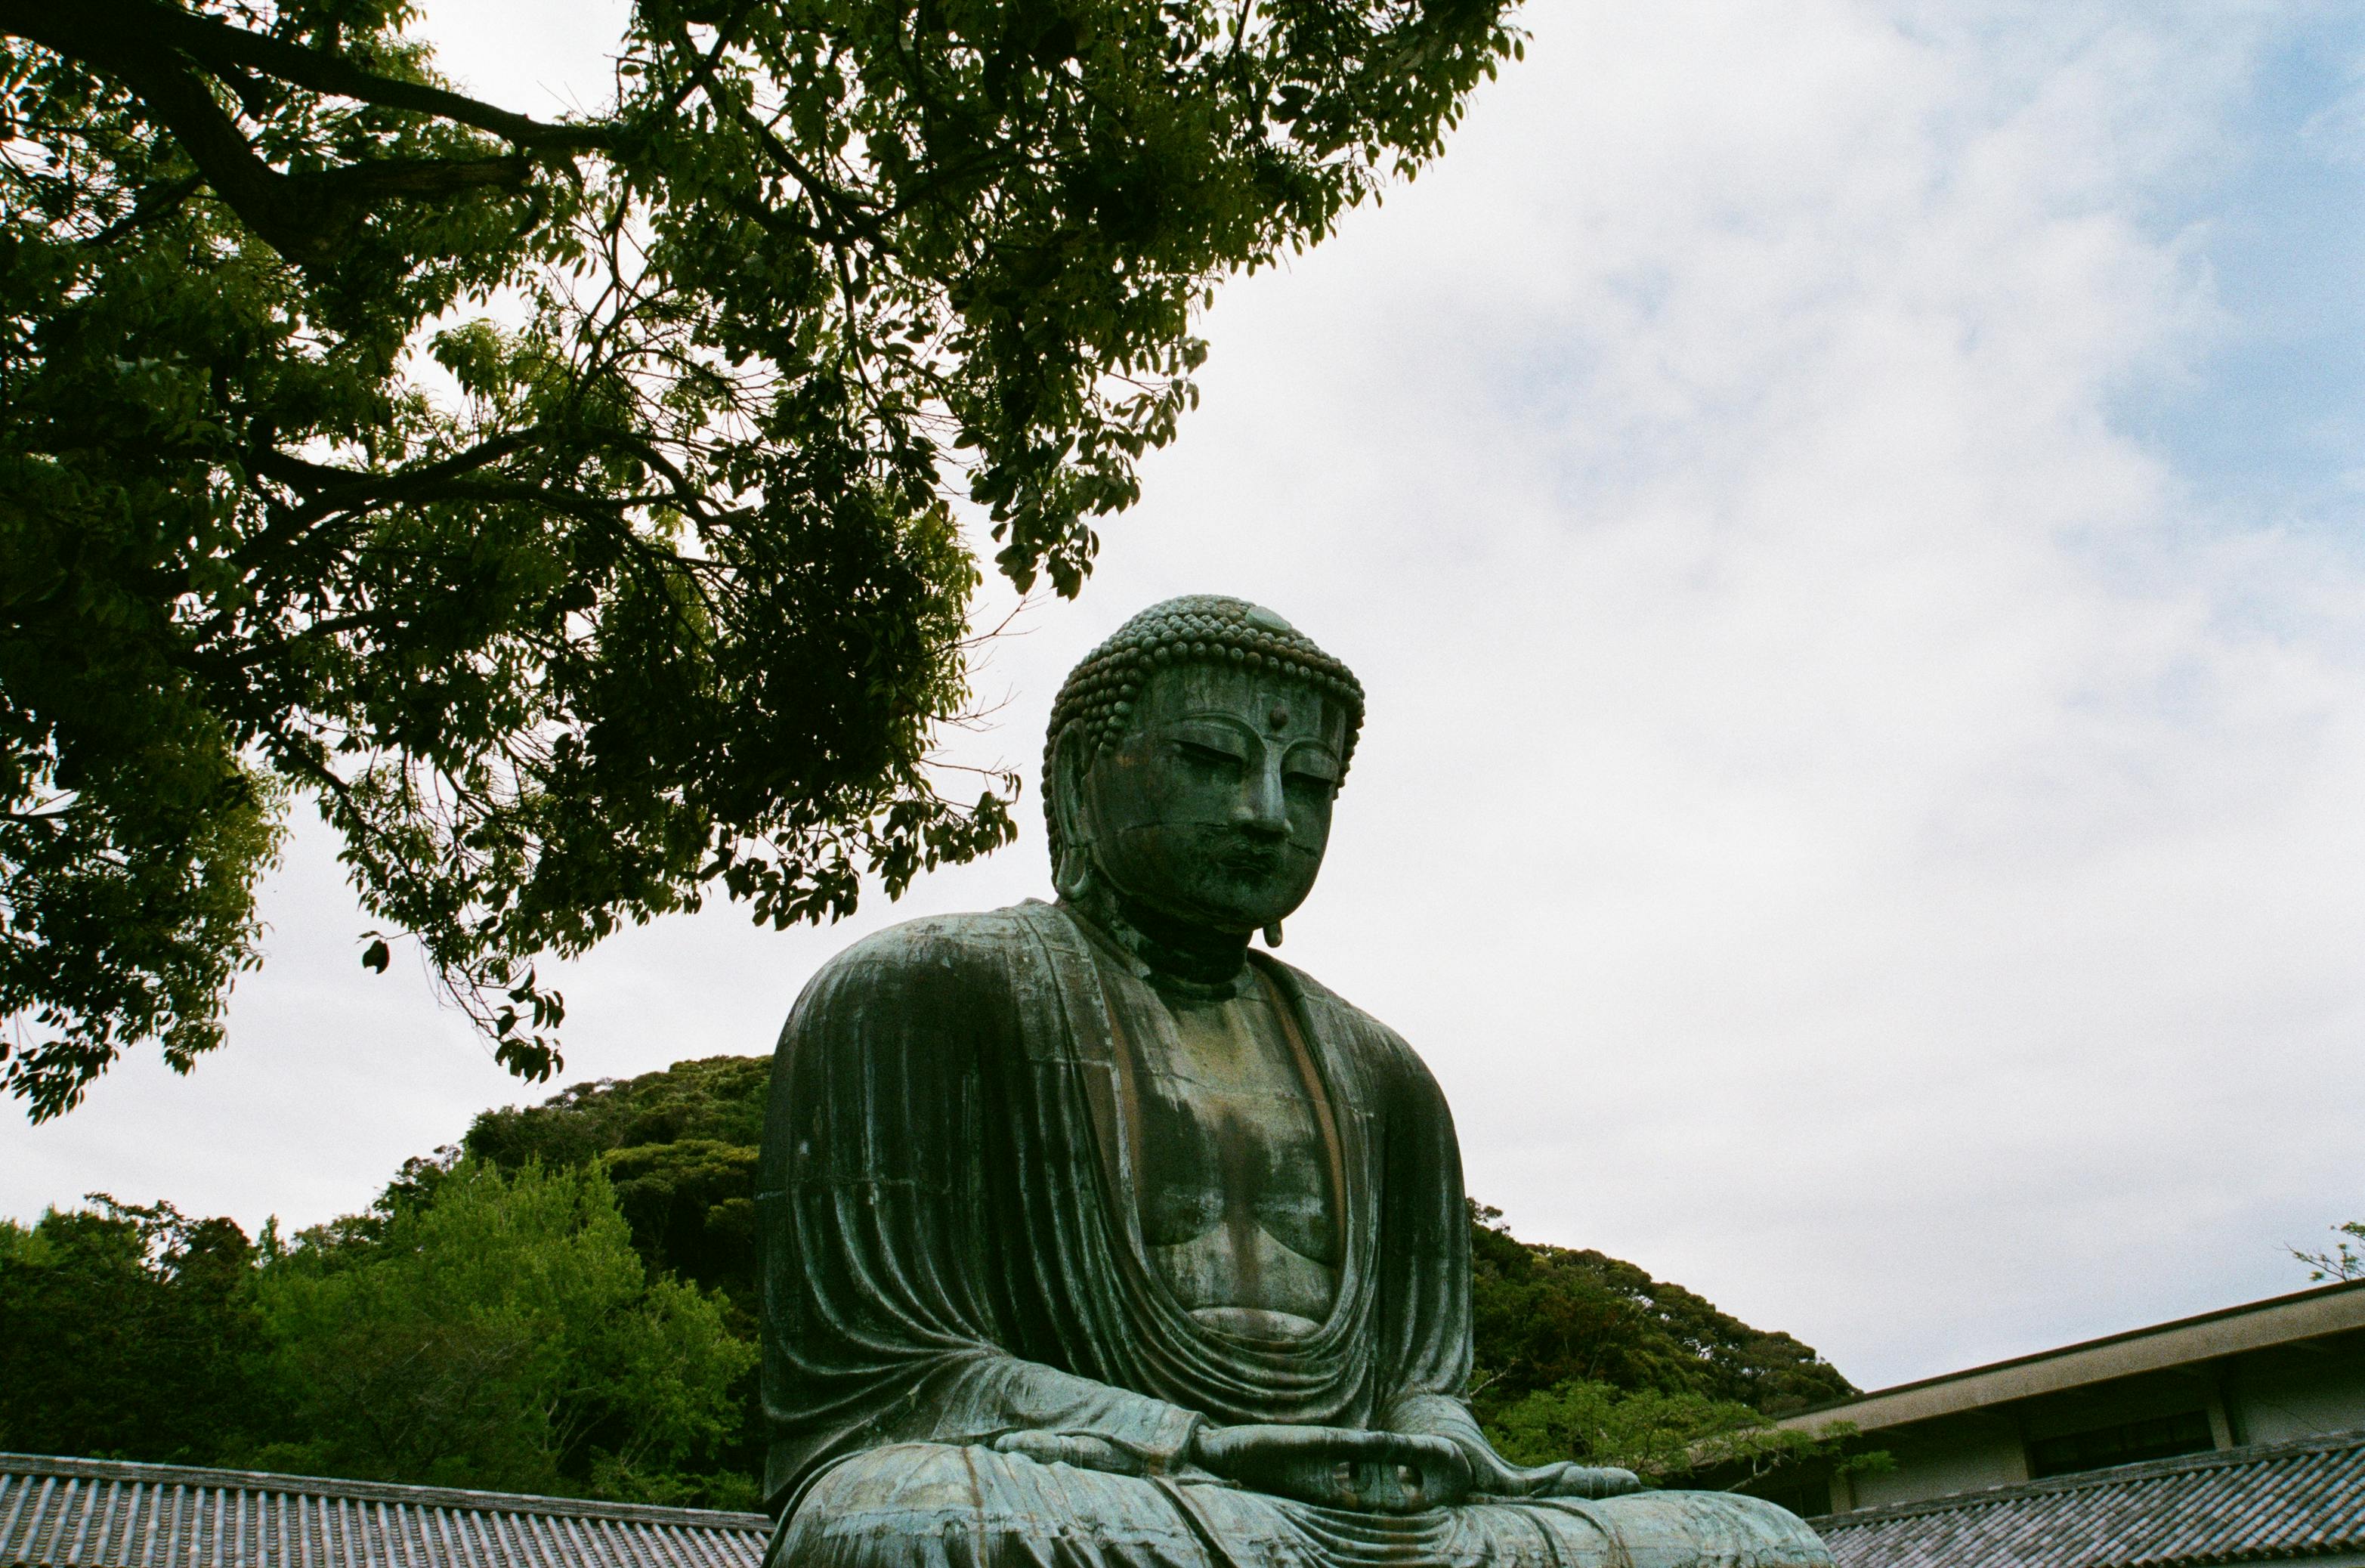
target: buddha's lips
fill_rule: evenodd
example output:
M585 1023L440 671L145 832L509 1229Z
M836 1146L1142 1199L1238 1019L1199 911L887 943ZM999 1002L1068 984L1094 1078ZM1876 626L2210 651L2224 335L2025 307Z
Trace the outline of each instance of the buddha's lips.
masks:
M1286 860L1286 851L1283 846L1233 842L1216 851L1211 858L1224 870L1237 874L1261 876L1271 874L1283 868Z

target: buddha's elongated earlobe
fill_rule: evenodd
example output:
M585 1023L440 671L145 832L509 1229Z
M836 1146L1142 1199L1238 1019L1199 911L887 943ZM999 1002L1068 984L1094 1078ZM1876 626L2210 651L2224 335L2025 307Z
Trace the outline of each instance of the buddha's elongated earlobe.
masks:
M1283 942L1283 929L1281 922L1275 921L1264 925L1261 933L1266 946L1270 948L1277 948Z
M1054 888L1060 897L1070 902L1081 901L1092 889L1094 881L1093 862L1088 845L1068 844L1063 846L1053 869Z
M1093 746L1078 730L1070 729L1059 737L1047 780L1053 823L1056 830L1052 872L1055 890L1061 898L1072 903L1082 899L1094 886L1096 870L1083 798Z

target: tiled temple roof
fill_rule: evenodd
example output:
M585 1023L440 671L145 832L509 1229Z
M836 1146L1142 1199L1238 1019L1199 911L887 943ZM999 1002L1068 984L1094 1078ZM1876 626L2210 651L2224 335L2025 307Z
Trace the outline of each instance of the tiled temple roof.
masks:
M2155 1568L2365 1554L2365 1431L2180 1457L1812 1520L1843 1568Z
M0 1453L0 1568L757 1568L771 1524L764 1516L229 1471Z
M205 1469L0 1453L0 1568L757 1568L771 1528L766 1516ZM1843 1568L2165 1568L2365 1554L2365 1432L2167 1460L1813 1520Z

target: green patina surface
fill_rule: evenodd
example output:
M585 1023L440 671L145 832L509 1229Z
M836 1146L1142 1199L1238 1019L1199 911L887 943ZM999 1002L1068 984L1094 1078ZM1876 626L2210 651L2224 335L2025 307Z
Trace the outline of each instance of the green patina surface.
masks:
M1451 1114L1418 1056L1384 1026L1250 942L1269 941L1313 889L1363 707L1353 676L1268 610L1203 597L1148 610L1078 666L1056 705L1045 780L1059 902L905 924L861 942L824 968L798 1003L776 1055L757 1193L775 1559L804 1568L1038 1562L1174 1568L1228 1563L1809 1564L1829 1561L1817 1538L1779 1508L1723 1494L1639 1493L1627 1472L1502 1460L1469 1414L1471 1233Z

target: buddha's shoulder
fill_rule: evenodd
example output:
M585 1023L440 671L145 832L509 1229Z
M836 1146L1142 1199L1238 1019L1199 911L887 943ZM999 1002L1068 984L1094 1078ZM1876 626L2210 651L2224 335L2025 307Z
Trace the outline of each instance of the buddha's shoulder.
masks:
M1283 974L1317 1030L1342 1044L1369 1065L1428 1078L1429 1070L1408 1042L1391 1026L1349 1001L1305 971L1269 956L1262 959Z
M1306 971L1269 953L1254 955L1254 960L1281 977L1288 989L1295 992L1307 1011L1322 1013L1363 1033L1376 1033L1402 1042L1387 1025Z
M1005 909L926 916L883 928L851 944L823 965L807 990L807 1002L854 992L863 994L1002 989L1014 970L1033 964L1039 948L1031 932L1044 906L1024 904Z

